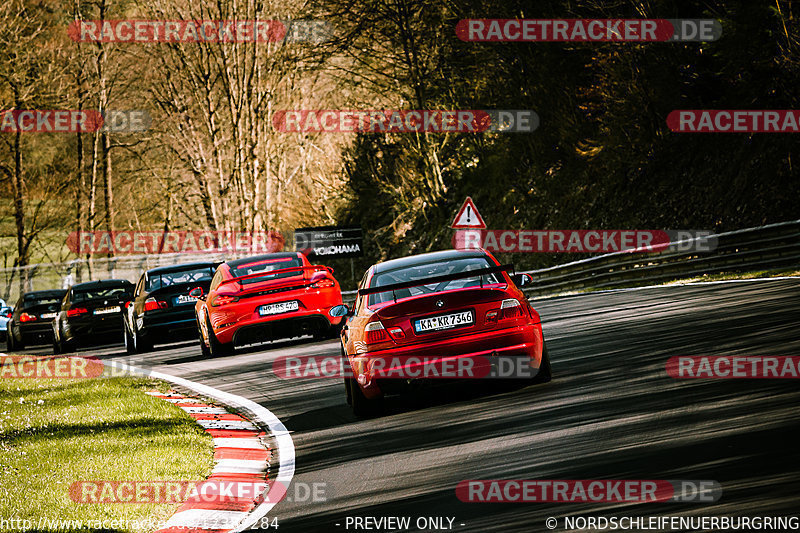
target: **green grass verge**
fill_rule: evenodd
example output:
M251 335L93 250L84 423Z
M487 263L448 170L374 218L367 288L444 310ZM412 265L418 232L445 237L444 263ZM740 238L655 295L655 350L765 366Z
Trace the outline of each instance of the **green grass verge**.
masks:
M100 378L83 380L29 379L0 379L0 519L30 520L36 531L75 531L74 527L60 528L45 520L77 520L85 524L81 531L95 531L91 521L120 520L118 527L109 521L103 531L146 531L147 527L136 527L135 521L156 525L173 514L179 504L77 504L70 498L69 487L76 481L112 480L201 480L210 474L213 462L213 439L183 411L164 401L144 394L148 390L168 390L167 384L153 380L134 378ZM7 522L1 530L14 530L14 526Z

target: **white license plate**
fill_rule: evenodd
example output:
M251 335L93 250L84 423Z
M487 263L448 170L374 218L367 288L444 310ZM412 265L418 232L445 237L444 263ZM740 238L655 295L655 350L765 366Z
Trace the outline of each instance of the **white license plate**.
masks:
M187 295L180 295L176 297L175 302L177 304L183 304L194 303L198 300L197 299L191 296Z
M44 313L40 315L40 318L45 319L55 318L57 314L58 313L52 312L50 313Z
M259 315L264 316L278 314L299 310L299 301L289 301L287 302L281 302L273 304L262 305L258 309Z
M436 316L428 318L420 319L414 321L414 328L416 333L420 333L443 330L474 324L474 318L472 310L462 312Z
M96 309L94 310L94 314L96 315L111 314L120 312L121 308L118 306L114 306L112 307L108 307Z

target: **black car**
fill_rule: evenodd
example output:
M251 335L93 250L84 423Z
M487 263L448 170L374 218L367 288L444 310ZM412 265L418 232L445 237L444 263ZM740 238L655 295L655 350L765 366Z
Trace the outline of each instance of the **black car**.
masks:
M21 350L25 349L26 345L49 344L52 340L52 322L58 311L66 290L44 290L24 293L17 302L10 320L7 325L7 351Z
M189 292L197 288L201 288L201 294L207 294L216 268L220 263L208 262L197 262L155 268L144 272L137 283L133 300L125 312L125 343L128 354L150 351L155 344L172 342L197 338L197 325L194 311L195 297L189 296Z
M134 286L128 280L112 279L76 284L69 288L52 325L54 334L53 347L54 353L60 353L82 347L123 341L124 324L123 311L125 304L131 300Z

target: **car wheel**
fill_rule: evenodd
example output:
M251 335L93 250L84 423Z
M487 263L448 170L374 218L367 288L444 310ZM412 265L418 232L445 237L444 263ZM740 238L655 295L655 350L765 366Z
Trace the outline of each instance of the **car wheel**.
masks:
M210 320L206 314L206 323L209 345L209 353L211 357L220 357L230 355L234 352L233 343L220 343L216 337L211 326Z
M196 317L196 322L201 351L202 357L207 358L211 356L210 351L203 336L202 330L199 322Z
M136 347L134 339L126 325L124 328L124 343L127 355L132 355L136 353Z
M552 377L551 367L549 353L546 344L543 344L542 353L542 357L538 373L532 380L533 383L546 383L551 381Z
M139 332L137 328L133 333L133 337L134 349L136 353L143 353L148 352L153 350L153 343L149 340L143 337Z
M358 417L368 417L373 416L379 413L382 404L381 399L375 399L373 400L366 398L355 378L348 378L351 401L351 406L354 414Z
M352 406L352 393L350 387L350 378L348 378L346 374L347 374L349 366L349 362L345 355L344 349L342 347L341 351L342 363L342 368L345 375L343 379L346 398L346 401L348 405Z

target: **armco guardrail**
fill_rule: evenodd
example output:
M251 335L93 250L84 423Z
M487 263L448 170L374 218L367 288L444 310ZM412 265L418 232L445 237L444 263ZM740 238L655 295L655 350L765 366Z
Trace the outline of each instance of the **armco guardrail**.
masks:
M647 284L722 272L770 270L800 266L800 220L728 232L715 235L717 247L713 252L658 252L644 253L618 252L589 258L543 269L526 271L534 277L534 283L524 289L531 296L540 296L578 290L611 288ZM56 288L83 281L116 277L136 281L143 270L159 266L197 260L226 260L234 257L222 255L155 254L146 256L125 256L109 259L93 259L91 272L86 260L76 260L66 263L38 264L19 269L0 269L1 297L13 302L18 295L21 275L23 290L34 290ZM351 304L355 299L356 291L343 291L343 299Z
M587 289L605 289L648 284L709 274L761 270L772 270L800 266L800 220L796 220L713 235L718 246L712 252L683 251L673 251L642 253L616 252L539 270L526 271L534 277L534 282L524 289L529 295L538 296Z
M708 252L691 251L683 252L670 251L645 253L617 252L589 258L543 269L524 271L534 277L534 282L523 290L531 296L541 296L585 289L605 289L648 284L715 273L800 267L800 220L796 220L712 235L710 239L715 241L716 247L714 251ZM356 291L342 292L345 302L355 301ZM681 243L694 242L690 240Z

